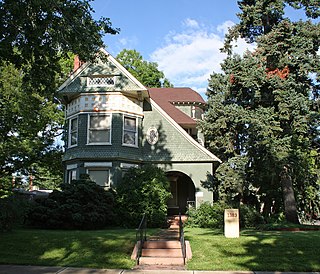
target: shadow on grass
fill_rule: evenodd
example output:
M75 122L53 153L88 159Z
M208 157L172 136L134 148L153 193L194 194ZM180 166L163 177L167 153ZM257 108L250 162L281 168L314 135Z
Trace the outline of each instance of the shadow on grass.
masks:
M223 232L219 230L192 228L186 228L186 237L190 242L193 254L192 260L188 262L188 269L199 270L243 270L258 271L319 271L320 267L320 231L296 232L290 232L270 231L266 232L254 231L242 231L239 238L225 238Z
M246 242L243 246L247 254L250 254L251 258L242 264L246 267L256 270L265 271L269 270L276 271L320 271L320 231L288 232L278 231L266 232L245 231L241 233L241 237L250 237L251 241Z
M135 242L135 230L114 230L86 231L61 231L45 230L28 229L24 230L17 230L1 235L0 246L0 264L21 264L51 266L67 266L78 267L101 268L121 268L126 269L134 266L134 261L130 260L130 256Z

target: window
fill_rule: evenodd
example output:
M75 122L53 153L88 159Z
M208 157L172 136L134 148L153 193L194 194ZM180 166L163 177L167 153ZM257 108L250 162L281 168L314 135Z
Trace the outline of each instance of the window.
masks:
M124 177L127 172L130 168L139 168L139 165L138 164L126 163L120 163L120 167L122 172L122 178Z
M92 114L90 116L89 114L88 129L88 143L91 144L110 144L111 142L111 117L110 115Z
M66 166L67 174L67 182L70 183L71 183L72 180L76 180L77 178L76 179L77 173L77 164L70 164Z
M124 145L133 146L137 146L138 142L137 130L137 119L134 117L126 117L125 115L124 119L123 134L123 143Z
M109 177L109 169L97 168L91 168L86 170L89 175L91 180L95 182L98 185L104 187L108 187L110 186Z
M74 170L68 170L68 183L70 183L74 180L76 180L76 169L72 169Z
M97 87L114 86L115 84L115 77L113 76L92 76L87 78L87 85L93 87Z
M68 139L69 143L69 147L75 146L77 145L78 133L78 119L77 117L69 120L69 137Z

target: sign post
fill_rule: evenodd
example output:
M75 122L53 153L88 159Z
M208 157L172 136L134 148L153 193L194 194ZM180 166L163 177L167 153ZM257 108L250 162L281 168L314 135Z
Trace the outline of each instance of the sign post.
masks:
M238 238L239 236L239 209L225 209L224 216L224 233L226 238Z

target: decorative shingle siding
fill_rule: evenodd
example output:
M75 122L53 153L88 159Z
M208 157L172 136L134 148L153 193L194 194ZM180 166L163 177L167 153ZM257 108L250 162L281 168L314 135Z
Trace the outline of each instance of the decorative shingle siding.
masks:
M184 113L190 117L192 117L192 107L189 105L175 105L176 109L177 108Z
M106 160L110 160L118 158L121 159L126 159L136 161L142 161L141 136L142 133L140 129L139 135L140 137L139 143L139 147L129 147L122 144L123 113L113 113L112 118L111 145L87 145L87 138L88 114L80 114L78 117L78 144L76 147L68 148L64 156L64 160L79 159ZM141 123L142 119L138 117L139 128L141 128Z
M147 161L174 161L191 162L204 161L213 162L212 158L188 139L185 134L178 130L184 130L176 124L175 126L161 113L153 106L151 106L152 110L147 111L143 112L145 113L143 124L144 138L143 140L144 158ZM145 134L149 127L157 127L159 134L159 140L153 147L146 141Z
M102 60L97 63L91 64L86 68L72 81L67 86L63 88L60 92L65 94L72 93L95 92L104 91L122 91L124 90L129 91L133 91L139 89L139 87L129 79L115 66L111 62L107 61L106 63L102 63ZM116 81L114 86L94 87L87 86L87 77L95 75L110 75L116 77Z

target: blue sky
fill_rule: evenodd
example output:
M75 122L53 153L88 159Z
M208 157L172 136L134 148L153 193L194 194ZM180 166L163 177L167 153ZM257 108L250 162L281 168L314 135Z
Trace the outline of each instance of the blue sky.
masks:
M208 84L208 78L212 72L220 72L220 64L225 57L219 50L223 44L224 36L230 26L238 22L236 13L240 12L236 0L95 0L91 4L95 12L93 16L97 19L103 16L110 18L113 26L121 29L120 34L114 36L110 35L105 36L104 40L107 49L114 57L123 49L134 49L141 53L144 60L157 62L160 70L164 72L166 77L177 87L190 87L204 95ZM248 45L242 40L238 40L236 50L239 54L247 49L252 50L254 45Z

